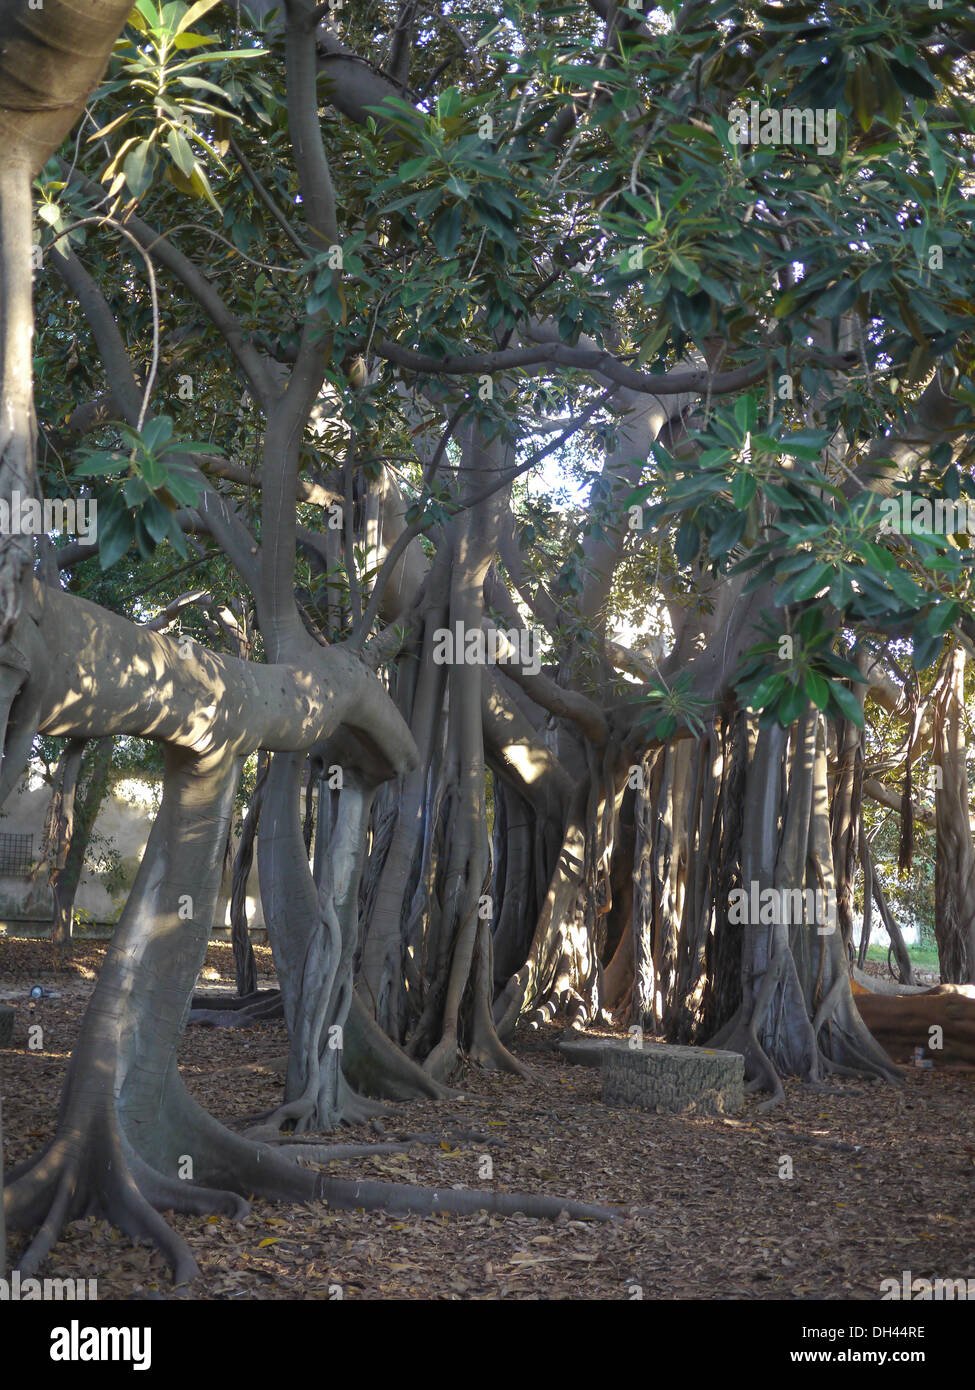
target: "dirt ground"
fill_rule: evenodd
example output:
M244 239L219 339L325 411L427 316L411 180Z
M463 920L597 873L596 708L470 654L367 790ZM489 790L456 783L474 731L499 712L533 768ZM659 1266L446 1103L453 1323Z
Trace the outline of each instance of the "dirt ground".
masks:
M332 1164L333 1175L456 1187L541 1192L620 1206L622 1219L611 1224L481 1216L410 1218L256 1202L243 1224L220 1217L172 1217L202 1269L191 1290L174 1288L161 1258L93 1217L72 1222L43 1272L61 1278L98 1278L98 1298L276 1299L878 1299L885 1277L975 1278L975 1071L903 1069L902 1088L840 1079L825 1094L788 1082L786 1104L763 1116L750 1096L740 1118L682 1118L609 1108L601 1103L599 1073L567 1064L554 1050L559 1027L520 1033L514 1050L535 1070L534 1083L470 1069L461 1077L462 1098L392 1107L391 1117L332 1136L330 1142L381 1142L426 1132L437 1139L401 1153ZM49 943L0 938L0 1001L18 1007L12 1047L0 1051L7 1169L36 1152L52 1134L65 1066L105 948L79 942L56 961ZM282 1023L230 1030L190 1026L181 1046L181 1063L190 1091L222 1121L239 1127L281 1101L286 1035ZM213 945L200 984L232 989L233 967L230 946ZM270 952L260 948L261 985L272 984ZM43 1027L43 1050L28 1049L28 1026ZM28 992L35 983L57 994L33 1003Z

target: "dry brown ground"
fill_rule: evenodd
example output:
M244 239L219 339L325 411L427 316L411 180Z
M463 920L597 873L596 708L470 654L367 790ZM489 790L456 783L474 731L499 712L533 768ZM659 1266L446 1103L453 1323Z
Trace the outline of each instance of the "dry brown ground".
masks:
M828 1095L788 1083L786 1104L764 1116L750 1097L740 1119L680 1118L609 1109L601 1103L598 1073L566 1064L552 1050L558 1028L520 1035L517 1049L538 1075L534 1084L470 1069L462 1078L463 1099L397 1106L381 1137L461 1130L484 1137L456 1146L448 1139L398 1155L333 1164L334 1174L430 1184L535 1191L647 1210L610 1225L481 1216L420 1219L257 1202L242 1225L217 1217L173 1217L203 1270L191 1296L204 1299L399 1298L472 1299L684 1299L877 1299L885 1276L975 1278L975 1071L905 1069L903 1088L840 1080ZM102 946L78 944L56 966L48 943L4 939L0 941L0 999L19 1008L13 1046L1 1052L6 1160L9 1166L31 1155L50 1137L67 1059L103 953ZM189 1028L180 1056L190 1089L219 1118L233 1125L280 1101L283 1078L273 1063L287 1050L283 1024L235 1030ZM99 1298L187 1297L172 1287L162 1260L92 1217L71 1223L45 1271L61 1277L97 1278ZM202 983L232 987L231 948L218 945L210 949ZM336 1135L333 1141L378 1141L379 1123ZM36 1021L45 1028L45 1051L27 1051L27 1026ZM26 995L35 982L61 994L32 1005ZM793 1178L779 1177L785 1155L792 1158ZM262 949L259 968L270 972L270 952Z

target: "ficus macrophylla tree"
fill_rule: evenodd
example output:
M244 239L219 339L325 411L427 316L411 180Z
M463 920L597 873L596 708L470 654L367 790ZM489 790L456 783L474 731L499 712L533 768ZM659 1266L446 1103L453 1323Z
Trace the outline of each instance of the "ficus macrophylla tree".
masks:
M328 1149L278 1141L369 1114L371 1097L445 1096L464 1059L525 1074L509 1045L516 1021L562 1012L582 1025L609 1004L667 1036L738 1048L752 1083L780 1096L782 1075L896 1074L855 1011L847 967L863 790L861 730L906 659L921 671L972 634L967 548L955 535L884 531L878 501L906 486L943 499L968 490L971 378L969 13L963 5L830 8L814 19L782 7L684 4L647 12L594 0L553 15L514 1L495 11L382 3L360 13L310 3L96 5L82 35L75 6L47 0L42 12L8 4L0 28L0 122L0 349L4 389L0 494L84 491L99 503L98 541L51 546L5 535L0 563L5 791L17 784L38 732L76 739L125 734L164 745L164 799L74 1053L56 1135L40 1157L9 1176L4 1201L12 1224L36 1230L22 1263L37 1266L70 1216L92 1208L161 1245L181 1276L192 1262L158 1211L240 1211L243 1193L421 1210L560 1210L560 1199L339 1184L293 1165ZM245 1137L216 1124L188 1099L173 1061L210 931L241 761L270 753L255 812L261 888L291 1045L284 1102ZM837 145L742 143L730 110L752 103L833 113ZM730 919L732 892L835 897L835 922ZM254 632L244 660L214 616L232 602ZM653 614L658 642L624 643L617 618ZM958 775L937 812L969 834ZM634 878L632 921L614 921L620 882ZM945 705L940 738L960 757L957 711Z

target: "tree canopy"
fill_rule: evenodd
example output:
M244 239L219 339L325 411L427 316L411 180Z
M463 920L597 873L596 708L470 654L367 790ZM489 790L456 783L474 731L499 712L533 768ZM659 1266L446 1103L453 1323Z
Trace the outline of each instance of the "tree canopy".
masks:
M323 1197L333 1204L557 1212L555 1199L346 1184L296 1166L279 1140L370 1114L371 1098L444 1095L464 1062L526 1073L511 1044L518 1021L616 1019L664 1038L742 1052L749 1083L781 1097L783 1076L898 1075L854 1002L855 918L883 899L876 858L930 864L942 980L975 984L975 874L966 755L966 659L975 636L972 583L975 263L971 7L960 3L582 3L262 0L13 4L0 13L0 514L3 796L20 780L37 738L145 740L161 747L164 798L73 1058L56 1139L6 1186L7 1221L36 1232L21 1263L36 1269L69 1217L94 1205L132 1235L151 1238L185 1277L193 1262L160 1210L240 1211L244 1195ZM244 879L254 842L291 1048L284 1103L246 1137L219 1126L188 1097L173 1060L205 951L244 768ZM63 504L60 526L31 522L41 502Z

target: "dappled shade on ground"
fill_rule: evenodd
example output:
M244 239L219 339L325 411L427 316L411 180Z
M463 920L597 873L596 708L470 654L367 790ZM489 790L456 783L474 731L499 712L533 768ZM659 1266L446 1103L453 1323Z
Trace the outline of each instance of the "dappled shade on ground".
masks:
M222 1217L171 1217L201 1267L193 1298L330 1298L340 1287L343 1298L631 1298L634 1284L649 1298L878 1298L885 1277L972 1276L975 1241L975 1070L905 1070L901 1089L855 1080L838 1080L828 1096L787 1081L785 1104L764 1116L750 1097L740 1119L682 1118L611 1109L601 1104L598 1072L568 1065L552 1050L562 1030L553 1026L518 1033L515 1051L536 1071L536 1082L469 1069L462 1075L463 1099L404 1104L379 1128L362 1124L327 1142L385 1142L407 1134L442 1132L443 1143L332 1164L332 1176L546 1193L649 1210L615 1225L478 1216L423 1219L258 1202L240 1226ZM14 1045L1 1052L8 1165L29 1157L50 1137L67 1060L104 948L80 943L63 953L59 971L45 942L0 940L0 994L18 1006ZM280 1101L287 1041L282 1023L237 1030L190 1028L181 1043L181 1065L190 1092L220 1120L235 1125ZM160 1254L137 1246L99 1220L71 1222L49 1265L59 1277L98 1278L100 1297L179 1297ZM234 979L231 947L211 944L200 986L227 989ZM45 1051L27 1051L27 1021L45 1026ZM28 990L35 982L61 994L29 1007ZM260 984L270 983L270 952L258 947ZM782 1157L792 1157L793 1178L779 1178ZM456 1132L483 1135L485 1140L455 1140ZM483 1158L491 1158L494 1177L483 1177Z

